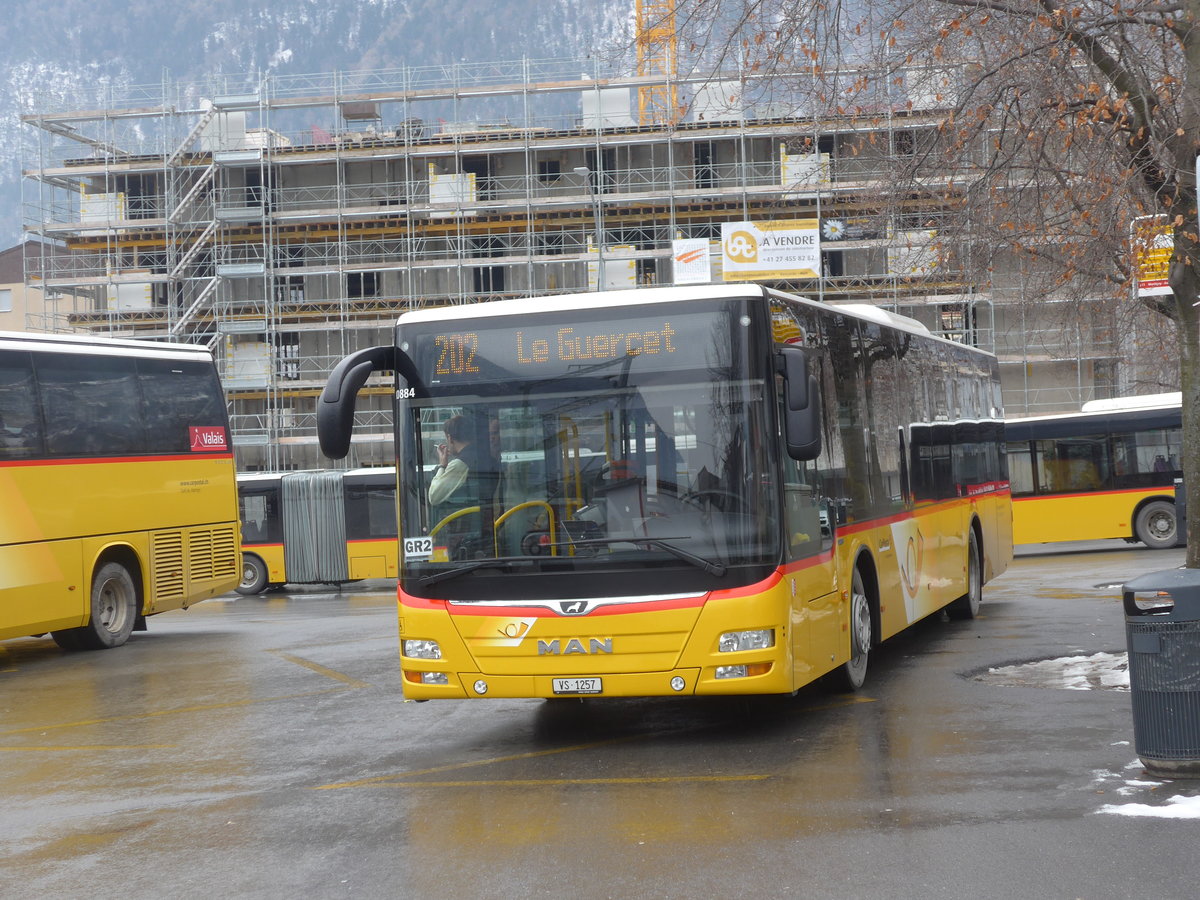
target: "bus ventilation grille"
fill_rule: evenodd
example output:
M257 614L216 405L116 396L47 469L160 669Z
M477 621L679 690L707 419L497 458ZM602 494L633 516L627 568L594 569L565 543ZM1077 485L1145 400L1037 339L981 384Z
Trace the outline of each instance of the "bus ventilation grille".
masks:
M163 601L182 598L184 594L185 580L183 558L183 537L181 532L158 532L151 535L151 563L154 575L152 582L156 601Z
M206 581L236 576L238 569L235 537L233 527L195 531L190 535L189 550L190 573L192 581Z

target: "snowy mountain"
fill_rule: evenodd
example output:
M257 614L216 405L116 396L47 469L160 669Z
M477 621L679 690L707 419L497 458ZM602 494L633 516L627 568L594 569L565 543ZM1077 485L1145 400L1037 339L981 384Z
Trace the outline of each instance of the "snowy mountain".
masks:
M6 50L0 72L0 249L21 241L21 167L32 163L38 130L20 123L20 116L49 108L77 108L70 101L78 93L95 94L98 88L208 79L211 75L247 73L297 74L539 58L627 55L633 37L634 0L199 0L58 0L51 15L42 0L6 0L0 7L0 37Z

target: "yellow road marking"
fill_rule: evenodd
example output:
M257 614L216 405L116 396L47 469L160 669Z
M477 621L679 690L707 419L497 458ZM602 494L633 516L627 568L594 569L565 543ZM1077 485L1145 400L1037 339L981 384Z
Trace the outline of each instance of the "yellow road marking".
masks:
M542 757L612 745L643 739L647 736L639 735L545 750L484 759L393 774L348 782L320 785L313 789L322 790L364 786L374 784L385 784L399 779L410 778L508 762Z
M87 745L65 746L36 746L14 747L0 747L0 752L49 752L64 751L97 750L107 751L116 750L174 749L180 746L175 744L149 744L147 745Z
M456 781L388 781L383 784L388 787L521 787L587 785L631 785L670 784L704 782L739 782L768 780L772 776L765 774L750 774L746 775L711 776L679 776L608 778L515 779Z
M345 674L321 665L310 660L277 650L270 651L283 659L306 668L317 673L342 682L354 688L362 688L371 687L369 683L361 681Z
M336 687L322 690L272 697L189 706L143 713L36 726L0 731L0 736L113 723L143 720L188 713L243 707L254 705L302 698L343 691L347 688Z
M846 698L828 703L814 706L806 706L801 711L806 712L822 711L832 709L836 709L855 704L878 702L876 698L860 696Z
M552 749L484 759L352 781L315 786L314 790L328 790L375 785L396 786L421 786L522 785L572 784L665 783L674 780L684 781L759 780L771 777L766 775L680 777L676 778L596 779L535 780L531 781L510 780L488 781L411 781L407 779L466 769L591 749L639 740L647 740L658 735L647 734L622 737ZM852 697L817 706L804 707L805 712L838 708L854 704L877 702L873 697Z

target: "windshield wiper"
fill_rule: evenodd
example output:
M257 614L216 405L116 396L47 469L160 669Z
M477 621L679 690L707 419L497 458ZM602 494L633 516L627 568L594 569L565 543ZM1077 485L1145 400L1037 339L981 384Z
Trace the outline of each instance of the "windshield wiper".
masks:
M639 537L607 538L587 538L556 544L561 546L609 545L619 543L647 544L662 550L682 561L689 563L716 577L725 576L727 569L725 565L711 561L668 542L670 540L686 540L686 536L666 538Z
M419 585L428 586L443 581L452 579L469 572L484 568L504 568L517 563L521 563L531 565L539 560L538 558L521 556L522 557L502 557L474 560L453 568L439 571L428 575L420 576L417 580Z

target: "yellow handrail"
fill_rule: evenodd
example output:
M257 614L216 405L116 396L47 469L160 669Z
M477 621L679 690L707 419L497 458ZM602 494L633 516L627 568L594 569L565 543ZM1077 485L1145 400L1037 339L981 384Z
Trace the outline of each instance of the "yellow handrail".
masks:
M558 555L554 541L557 534L555 513L552 505L546 501L533 500L523 502L505 511L495 520L493 531L495 555L499 556L499 543L496 534L500 526L515 513L524 509L537 507L545 510L548 518L549 532L552 540L551 549L551 555ZM431 538L437 534L443 527L454 521L467 515L481 512L481 507L477 505L457 510L444 517L428 532Z
M467 507L456 511L448 515L441 520L430 530L429 535L432 538L438 531L451 522L468 514L480 512L481 507L477 505L472 507Z
M505 521L515 513L524 509L537 507L545 510L548 518L549 532L551 536L551 555L558 555L554 540L557 534L555 514L552 505L546 501L536 500L522 502L505 511L495 521L494 536L496 556L500 556L497 533L500 527Z

